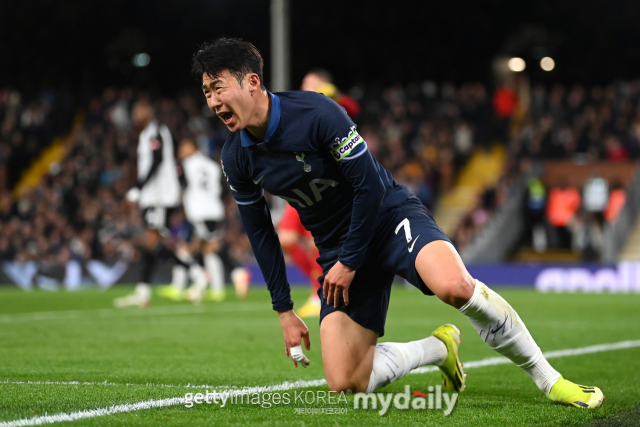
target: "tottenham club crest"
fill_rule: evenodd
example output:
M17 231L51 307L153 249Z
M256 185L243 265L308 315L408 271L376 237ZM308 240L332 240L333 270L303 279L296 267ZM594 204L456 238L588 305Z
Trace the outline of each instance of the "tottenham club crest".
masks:
M305 155L304 153L296 153L294 152L297 161L302 162L304 166L303 168L305 172L310 172L312 168L311 169L311 165L307 164L306 164L304 159Z

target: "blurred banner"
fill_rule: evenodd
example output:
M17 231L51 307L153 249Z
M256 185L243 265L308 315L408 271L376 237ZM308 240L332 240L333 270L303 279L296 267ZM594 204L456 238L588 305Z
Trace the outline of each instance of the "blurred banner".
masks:
M559 292L640 292L640 262L622 262L616 265L596 264L498 264L472 265L466 266L471 275L490 285L509 286L535 286L537 290L544 292L554 291Z
M92 260L87 262L70 261L65 265L31 261L22 263L14 262L3 262L0 271L0 284L14 284L25 290L29 290L35 287L51 290L62 288L69 290L75 290L88 286L93 287L97 286L105 289L117 283L135 283L141 267L136 264L128 264L120 262L110 266L99 261Z
M533 287L542 292L640 292L640 262L622 262L616 265L588 264L487 264L466 266L471 275L492 286L506 286ZM0 269L0 284L16 285L25 290L37 288L52 290L64 289L75 290L90 287L108 288L116 284L132 284L137 282L140 276L142 266L138 263L119 263L108 265L98 261L79 262L71 261L65 266L30 261L25 263L3 262ZM287 274L291 285L308 285L305 276L293 266L287 266ZM171 266L167 264L160 267L154 277L154 283L170 283ZM257 265L247 266L252 272L252 285L265 285L262 275ZM403 283L402 279L398 277L396 283Z

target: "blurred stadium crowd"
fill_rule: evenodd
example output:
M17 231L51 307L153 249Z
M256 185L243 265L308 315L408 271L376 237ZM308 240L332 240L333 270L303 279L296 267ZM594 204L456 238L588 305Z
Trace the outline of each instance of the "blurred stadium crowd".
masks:
M529 167L532 160L571 158L585 160L623 161L640 157L640 82L625 82L594 88L554 86L549 90L537 85L530 93L530 109L523 111L517 107L517 94L511 88L502 88L492 94L480 83L456 85L425 82L403 86L354 88L348 93L361 104L361 112L356 122L371 151L399 182L406 184L428 208L435 208L439 196L454 186L456 175L476 149L488 149L497 141L505 145L508 156L502 175L495 187L485 189L476 206L461 221L453 239L459 247L464 246L491 215L509 196L520 173ZM82 114L73 121L73 103L65 96L51 92L40 96L32 102L24 102L18 93L8 90L0 91L0 260L38 260L61 264L71 259L82 260L95 259L110 263L135 259L134 238L142 230L139 210L125 201L124 194L136 181L135 161L138 131L131 125L131 106L136 100L149 97L148 93L133 90L109 88L80 107ZM194 137L202 151L217 159L227 131L208 109L200 92L183 92L172 98L162 98L155 102L159 120L169 127L177 144L181 137ZM579 194L566 197L570 215L558 222L547 202L555 207L557 192L535 183L530 185L531 228L542 221L549 231L559 227L570 228L571 219L580 216L582 201ZM62 160L53 164L37 186L18 194L12 191L22 172L62 130L70 132L65 144L66 154ZM232 255L243 262L251 261L251 252L231 196L225 195L227 218L224 227ZM182 239L189 230L182 213L178 212L172 219L174 239ZM558 245L567 245L562 233ZM614 221L616 215L608 215L605 220Z

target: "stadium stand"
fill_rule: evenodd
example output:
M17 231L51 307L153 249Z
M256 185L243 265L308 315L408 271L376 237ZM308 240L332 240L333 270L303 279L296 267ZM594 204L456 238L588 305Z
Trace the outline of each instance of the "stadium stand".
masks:
M495 114L488 90L481 84L452 85L426 82L404 86L353 88L349 94L359 101L362 109L358 124L370 149L399 181L409 186L425 205L437 212L439 202L454 198L460 182L474 182L475 201L458 212L456 222L448 226L450 235L460 250L464 249L510 198L520 193L524 204L525 191L531 182L522 177L534 169L534 164L548 161L537 176L544 185L540 202L546 207L547 196L564 173L580 193L587 178L598 176L607 180L609 187L624 190L636 173L634 160L640 156L640 85L636 82L623 82L603 88L595 87L589 90L577 85L567 91L560 85L547 91L539 85L531 92L531 105L516 119ZM10 192L22 170L35 159L45 144L37 141L51 141L61 120L53 118L52 107L57 102L45 97L38 102L23 104L15 92L2 91L0 97L2 140L0 147L0 259L7 261L36 260L62 264L70 260L99 260L108 264L136 259L132 239L140 230L139 212L124 202L124 194L135 181L135 151L137 135L130 122L130 108L134 101L149 95L129 88L118 90L109 87L99 96L92 97L84 106L84 119L71 135L60 161L51 164L37 186L14 198ZM199 93L183 92L172 99L164 98L156 102L160 120L167 124L176 137L188 134L195 136L202 151L216 158L227 133L206 107ZM244 262L252 262L249 244L243 233L234 203L227 197L226 235L233 255ZM184 218L179 212L174 219L174 236L180 239ZM603 165L583 173L576 162ZM584 228L576 226L569 230L571 235L584 234ZM551 240L547 217L543 219L547 232L546 241ZM584 211L577 208L575 224ZM522 244L525 248L533 243L525 239ZM477 178L491 168L485 179Z

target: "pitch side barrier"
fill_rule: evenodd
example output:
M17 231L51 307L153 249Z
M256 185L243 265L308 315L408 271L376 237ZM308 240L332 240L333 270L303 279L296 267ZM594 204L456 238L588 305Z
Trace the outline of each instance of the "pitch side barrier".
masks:
M621 262L617 264L511 264L506 263L466 265L471 275L492 286L534 287L541 292L605 292L618 293L631 292L640 293L640 262ZM117 263L109 265L98 261L79 262L71 261L65 265L53 265L31 261L26 263L4 262L0 264L0 285L14 285L26 290L39 288L51 290L61 289L74 290L99 287L105 289L114 285L136 283L141 273L141 265L137 263ZM306 277L295 267L287 266L288 281L293 285L309 286ZM154 283L170 283L171 266L162 265L153 278ZM264 286L265 282L257 265L249 265L252 275L252 286ZM395 284L405 284L402 278L396 277Z

